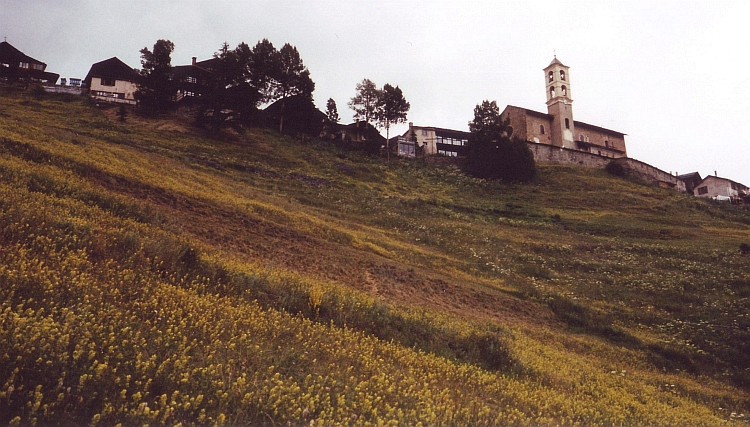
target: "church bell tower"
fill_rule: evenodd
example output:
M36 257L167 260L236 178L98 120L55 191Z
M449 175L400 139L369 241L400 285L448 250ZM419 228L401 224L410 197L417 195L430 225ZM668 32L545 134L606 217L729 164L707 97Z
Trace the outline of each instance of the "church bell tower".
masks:
M574 135L574 124L572 110L572 102L570 84L569 68L560 62L555 56L552 62L544 69L546 86L548 113L553 116L553 120L551 134L552 145L560 147L573 149L575 148Z

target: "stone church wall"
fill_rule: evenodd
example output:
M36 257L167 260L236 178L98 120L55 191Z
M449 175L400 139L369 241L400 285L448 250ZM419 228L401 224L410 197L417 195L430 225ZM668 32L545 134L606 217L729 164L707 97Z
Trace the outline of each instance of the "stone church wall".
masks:
M615 159L590 153L535 143L527 143L534 156L536 162L588 167L603 169L608 163L613 161L622 165L629 174L648 182L679 191L686 192L685 183L671 174L648 164L635 159L623 157Z

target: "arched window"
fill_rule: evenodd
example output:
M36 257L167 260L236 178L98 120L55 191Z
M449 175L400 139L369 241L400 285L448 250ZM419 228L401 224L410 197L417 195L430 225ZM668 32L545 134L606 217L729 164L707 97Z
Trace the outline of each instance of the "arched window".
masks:
M548 76L548 81L551 82L553 81L554 77L554 75L553 71L549 71Z
M605 147L609 148L609 142L610 141L606 140L603 142L605 143Z
M562 91L562 96L567 96L567 89L565 85L564 85L561 87Z
M563 81L567 80L566 79L565 75L565 71L564 70L560 70L560 79Z
M585 138L584 140L584 136L585 135L581 134L579 136L580 141L583 142L584 142Z
M565 118L565 127L566 129L570 129L570 125L569 120L568 118Z
M556 96L555 89L553 86L551 87L550 88L550 95L553 99Z
M540 125L540 132L543 136L545 134L545 130L544 125Z

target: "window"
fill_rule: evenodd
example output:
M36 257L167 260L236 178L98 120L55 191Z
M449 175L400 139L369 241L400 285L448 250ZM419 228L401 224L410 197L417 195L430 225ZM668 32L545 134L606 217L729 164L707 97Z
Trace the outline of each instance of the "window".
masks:
M29 63L25 62L20 62L19 64L19 68L21 68L28 69L29 67Z
M101 80L101 85L104 86L115 86L115 79L113 78L109 78L103 77L99 80Z
M427 130L424 130L424 128L421 132L422 136L427 136Z
M188 76L186 79L186 82L189 83L193 83L193 84L197 83L197 78L192 76Z
M570 129L570 125L569 120L568 118L565 118L565 127L566 129Z
M564 84L561 88L562 96L567 96L567 89L565 85Z
M554 77L554 75L553 71L549 71L548 76L548 81L551 82L553 81Z
M540 125L540 132L543 136L545 134L545 130L544 125Z
M585 140L584 135L582 134L579 135L579 140L582 142L586 141Z
M555 89L554 87L550 87L550 97L554 98L556 96Z
M609 148L609 142L610 141L606 140L603 142L605 143L605 147Z
M708 192L708 190L706 186L702 186L704 187L699 187L697 190L699 195L707 194Z
M560 79L563 81L567 80L566 79L565 75L565 71L564 70L560 70Z

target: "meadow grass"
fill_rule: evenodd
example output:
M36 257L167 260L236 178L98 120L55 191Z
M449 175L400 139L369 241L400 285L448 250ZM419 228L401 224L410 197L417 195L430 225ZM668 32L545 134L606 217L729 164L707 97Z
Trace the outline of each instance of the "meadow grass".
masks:
M511 185L468 178L455 166L437 167L423 160L386 162L308 139L303 142L259 128L215 136L190 128L186 132L162 131L142 121L120 123L85 101L51 96L41 100L3 93L0 111L0 344L0 424L283 424L714 425L746 419L750 381L749 257L740 255L739 243L750 242L750 213L587 169L542 165L534 183Z

